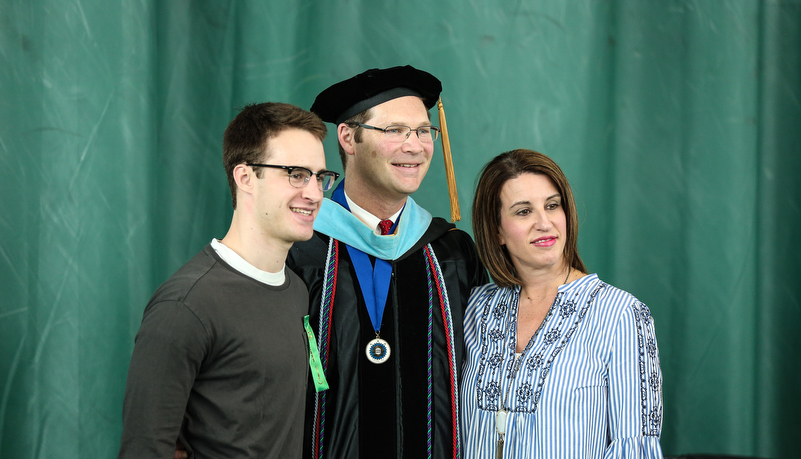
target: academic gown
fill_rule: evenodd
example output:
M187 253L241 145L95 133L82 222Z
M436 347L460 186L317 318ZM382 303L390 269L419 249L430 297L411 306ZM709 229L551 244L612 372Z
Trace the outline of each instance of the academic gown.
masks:
M452 387L446 338L441 307L436 288L433 295L432 360L432 397L431 456L428 452L428 330L429 290L424 248L429 242L441 268L451 312L456 379L461 368L464 353L463 338L463 318L471 288L488 282L487 274L480 262L471 237L443 219L429 217L430 222L422 237L400 256L391 261L392 274L388 296L380 328L380 337L389 343L391 354L386 362L379 364L371 363L364 354L367 343L376 337L350 257L344 243L339 242L339 262L333 307L326 377L330 387L325 393L325 419L322 437L322 458L453 458L454 439L452 423L455 411L451 401ZM289 254L286 264L304 280L310 293L310 321L317 332L321 311L321 292L330 237L316 230L311 240L295 243ZM315 394L311 383L307 407L304 457L313 457L315 418Z

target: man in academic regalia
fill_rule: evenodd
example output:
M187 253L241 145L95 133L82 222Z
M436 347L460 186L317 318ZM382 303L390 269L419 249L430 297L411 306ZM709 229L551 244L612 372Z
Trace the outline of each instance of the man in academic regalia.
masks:
M317 394L309 391L304 456L318 458L450 458L458 455L459 435L456 394L463 353L462 316L472 287L489 282L469 235L443 219L434 218L411 198L426 175L440 131L430 121L429 110L437 103L442 83L430 74L409 66L370 70L328 88L318 95L310 110L335 126L346 177L322 204L312 240L294 244L286 263L307 283L310 296L310 315L330 389Z

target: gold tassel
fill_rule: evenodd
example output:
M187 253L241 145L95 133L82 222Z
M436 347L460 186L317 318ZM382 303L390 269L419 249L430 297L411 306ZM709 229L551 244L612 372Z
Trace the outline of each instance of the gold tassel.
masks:
M439 120L442 137L443 152L450 203L451 215L451 222L460 221L461 217L460 213L456 183L450 146L446 120L442 102L440 97L437 103L439 116Z

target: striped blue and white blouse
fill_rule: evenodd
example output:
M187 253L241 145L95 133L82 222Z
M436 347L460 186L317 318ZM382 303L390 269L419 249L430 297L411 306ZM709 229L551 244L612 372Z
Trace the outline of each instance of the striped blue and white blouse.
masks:
M462 379L460 404L464 459L495 458L499 435L496 430L496 413L501 407L507 412L503 457L516 459L535 458L663 458L659 441L662 422L662 379L653 320L647 306L628 293L605 283L592 274L559 287L557 296L542 324L520 356L515 356L516 327L519 287L503 288L490 284L475 288L471 294L465 318L466 357Z

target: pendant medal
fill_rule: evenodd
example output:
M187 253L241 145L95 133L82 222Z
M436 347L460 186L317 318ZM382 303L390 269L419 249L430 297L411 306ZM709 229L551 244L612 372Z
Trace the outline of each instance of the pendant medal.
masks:
M387 360L391 353L389 344L384 340L377 337L370 341L366 347L366 355L369 361L376 364L384 363Z

